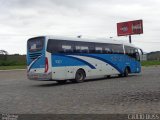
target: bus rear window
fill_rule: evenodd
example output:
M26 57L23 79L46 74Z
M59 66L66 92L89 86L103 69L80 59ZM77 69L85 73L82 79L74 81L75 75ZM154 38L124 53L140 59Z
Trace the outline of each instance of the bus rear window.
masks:
M28 40L28 49L30 52L34 52L42 50L44 43L44 38L43 37L40 37L36 38L32 38Z

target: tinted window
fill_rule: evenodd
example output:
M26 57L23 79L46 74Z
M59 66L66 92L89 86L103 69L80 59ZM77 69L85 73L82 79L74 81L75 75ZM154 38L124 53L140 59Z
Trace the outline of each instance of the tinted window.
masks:
M62 43L59 49L59 53L60 52L68 53L73 52L73 45L69 44L66 44Z
M104 53L107 54L111 54L112 52L110 48L108 47L104 47Z
M96 54L100 54L104 53L104 46L106 46L102 43L95 43L95 52Z
M123 45L119 44L113 44L105 43L103 44L95 43L96 48L95 46L95 52L97 53L110 54L124 54L123 49Z
M50 40L52 39L48 40L47 49L48 52L53 53L68 53L73 52L74 48L74 45L72 41L58 40L52 40L54 39Z
M112 53L115 54L124 54L123 47L123 45L117 44L111 44L110 47Z
M28 49L30 52L34 52L42 50L42 49L44 45L44 37L36 37L38 38L33 38L29 39L27 45L28 45Z
M103 52L103 48L101 47L95 47L95 52L98 53L102 53Z
M87 46L75 46L75 51L79 53L89 53L89 47Z
M79 41L75 41L59 40L49 40L48 43L47 47L47 51L53 53L72 53L70 52L79 53L88 53L105 54L124 54L123 50L123 46L118 44L114 44L100 43L84 42Z
M60 43L62 43L58 40L48 40L47 49L48 52L53 53L57 53L60 49Z
M136 48L128 46L125 46L125 53L129 56L136 59L140 59L137 57L140 55L137 54L138 52Z
M75 53L92 53L92 52L94 49L94 44L89 42L75 42Z

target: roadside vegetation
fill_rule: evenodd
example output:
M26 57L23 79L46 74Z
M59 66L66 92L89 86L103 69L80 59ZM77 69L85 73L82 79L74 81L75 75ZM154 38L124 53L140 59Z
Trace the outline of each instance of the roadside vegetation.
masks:
M19 69L26 69L26 66L0 66L0 70L6 70Z
M0 70L4 70L15 69L25 69L26 67L26 57L27 56L23 55L14 54L14 55L0 56Z
M142 61L141 64L143 66L159 66L160 65L160 61Z

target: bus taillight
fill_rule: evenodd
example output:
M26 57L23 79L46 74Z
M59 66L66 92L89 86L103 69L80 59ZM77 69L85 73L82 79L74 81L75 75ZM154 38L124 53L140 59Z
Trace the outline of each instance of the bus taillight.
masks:
M48 64L48 58L46 56L45 61L45 74L47 72L49 67Z

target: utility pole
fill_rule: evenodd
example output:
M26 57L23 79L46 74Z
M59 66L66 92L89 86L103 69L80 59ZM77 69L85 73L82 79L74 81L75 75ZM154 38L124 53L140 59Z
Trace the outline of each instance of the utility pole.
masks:
M131 35L129 35L129 43L132 43L131 39Z

